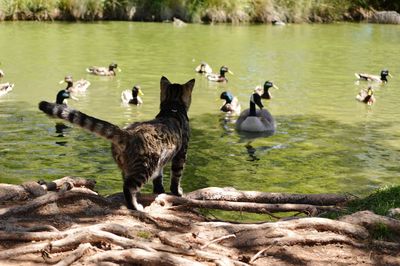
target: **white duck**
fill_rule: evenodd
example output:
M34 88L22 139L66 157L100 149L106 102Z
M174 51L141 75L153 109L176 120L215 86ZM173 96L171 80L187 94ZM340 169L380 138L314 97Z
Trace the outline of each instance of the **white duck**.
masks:
M236 122L236 129L240 131L253 132L274 132L276 128L275 120L274 119L269 111L262 108L264 107L261 101L261 90L255 90L255 92L251 95L250 100L250 108L243 111L240 115ZM261 110L256 110L256 104L260 109Z
M139 105L143 103L143 102L140 96L137 95L144 95L139 85L135 85L132 89L133 90L124 90L121 94L121 99L122 103L126 104L130 104Z

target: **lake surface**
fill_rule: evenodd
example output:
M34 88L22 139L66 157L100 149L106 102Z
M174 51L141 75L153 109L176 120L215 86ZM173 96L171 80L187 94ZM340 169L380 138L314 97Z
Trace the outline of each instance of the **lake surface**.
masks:
M70 73L76 79L85 78L92 83L86 94L77 96L79 101L68 100L69 105L88 114L121 126L152 118L158 113L160 76L164 75L174 82L183 83L192 78L197 78L189 116L191 120L192 136L183 182L184 192L208 186L232 186L238 189L277 192L321 193L328 192L347 192L362 196L384 185L400 184L400 105L398 101L400 97L400 27L395 25L347 24L317 25L288 25L284 27L265 25L234 26L230 25L190 25L180 28L164 23L110 22L83 23L1 22L0 27L0 67L7 74L0 82L15 82L14 90L0 99L0 182L17 183L30 180L55 179L68 175L95 178L98 183L97 189L105 195L123 190L120 171L112 159L109 142L73 126L60 133L55 132L58 120L49 118L37 109L38 102L42 100L55 101L55 94L65 86L57 83ZM274 98L264 104L277 120L277 132L273 136L254 139L249 147L247 138L234 130L234 125L219 112L221 92L228 90L238 97L243 109L248 108L249 97L256 85L263 84L265 80L273 80L281 89L272 91ZM356 95L367 83L356 84L354 72L380 73L382 68L388 68L394 77L387 85L375 86L376 104L367 106L354 100ZM221 65L227 65L234 73L227 84L211 83L192 69L204 59L217 71ZM122 106L120 99L121 91L140 83L144 93L142 106ZM92 76L84 71L89 65L107 65L112 62L117 62L123 71L113 78ZM145 190L150 192L151 186L146 185Z

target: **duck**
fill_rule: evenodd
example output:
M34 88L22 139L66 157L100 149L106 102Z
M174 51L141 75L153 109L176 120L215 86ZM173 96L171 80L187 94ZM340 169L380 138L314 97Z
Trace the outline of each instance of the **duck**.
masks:
M68 76L65 76L64 80L60 81L59 83L61 84L65 82L66 84L67 82L67 88L64 90L68 90L71 93L81 93L86 91L87 89L91 84L89 81L82 79L79 80L74 82L72 76L70 75L66 75Z
M139 85L135 85L132 89L133 90L124 90L121 94L121 99L124 104L130 104L139 105L143 103L143 102L140 96L137 95L144 95Z
M69 89L63 89L59 91L56 96L56 104L62 104L66 105L68 103L64 100L71 98L74 99L68 90Z
M264 132L271 132L271 133L275 132L276 126L275 121L273 117L269 111L265 109L261 101L262 97L262 91L257 89L253 93L250 98L250 108L243 111L240 115L236 122L236 128L238 131L253 132L259 133ZM256 110L256 104L260 109L261 110Z
M196 66L195 70L197 73L204 74L210 74L212 73L212 69L206 62L202 62L197 66Z
M218 74L214 73L208 74L206 76L209 81L218 82L226 82L229 80L225 77L225 73L227 73L227 72L233 75L233 72L229 70L230 69L226 66L222 66L220 69L220 73Z
M255 90L260 92L262 91L261 98L264 99L268 99L268 100L272 99L272 96L269 90L271 88L280 89L271 81L266 80L264 84L262 89L261 86L257 86Z
M0 84L0 97L5 95L11 91L13 90L14 84L7 82L8 83L4 83Z
M86 69L87 72L95 75L104 76L115 76L116 74L116 69L118 69L119 73L121 70L116 63L111 63L108 68L106 67L102 67L92 66Z
M376 75L367 74L363 73L355 73L355 75L359 80L363 80L368 81L382 83L388 83L387 76L393 77L392 76L387 69L385 69L381 71L380 76Z
M358 94L356 97L357 100L366 104L371 105L372 105L376 100L374 96L374 92L371 86L369 86L368 89L362 89Z
M220 109L222 112L226 112L228 114L239 115L241 110L241 106L238 100L238 98L233 96L230 92L225 91L221 93L220 98L220 99L225 100L224 104L220 107Z

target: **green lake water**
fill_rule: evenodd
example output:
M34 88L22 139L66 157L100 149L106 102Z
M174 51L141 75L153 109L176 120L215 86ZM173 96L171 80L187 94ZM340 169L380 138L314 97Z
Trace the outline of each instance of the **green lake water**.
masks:
M55 101L55 94L65 86L57 83L70 73L76 79L85 78L92 83L85 95L78 95L79 101L68 100L69 105L86 113L122 126L137 121L151 119L158 113L160 76L165 75L173 82L182 83L192 78L196 80L190 112L192 134L183 183L185 192L209 186L229 186L245 190L306 193L343 192L364 195L381 186L400 184L400 103L400 27L392 25L352 24L270 26L264 25L235 26L229 25L188 25L179 29L167 23L110 22L88 23L1 22L0 27L0 68L7 74L0 82L15 82L14 90L0 99L0 182L17 183L30 180L55 179L68 175L95 178L98 183L97 188L103 195L121 191L122 185L120 171L111 156L110 145L107 141L76 127L70 127L61 134L56 132L55 124L60 120L50 119L37 109L38 102L42 100ZM246 149L248 139L234 130L234 125L219 112L221 92L228 90L238 97L243 109L248 108L249 97L256 85L262 84L266 80L273 80L281 89L272 91L274 98L264 104L277 120L277 131L273 136L254 139ZM367 83L355 84L354 71L379 74L382 68L388 68L394 77L384 86L375 86L376 104L367 106L355 100L355 96ZM234 73L226 84L211 83L193 70L203 59L217 71L221 65L227 65ZM140 84L144 93L142 106L122 106L120 99L120 92L135 85ZM91 65L106 65L115 61L123 70L114 78L91 76L84 69ZM143 190L150 191L152 185L147 185Z

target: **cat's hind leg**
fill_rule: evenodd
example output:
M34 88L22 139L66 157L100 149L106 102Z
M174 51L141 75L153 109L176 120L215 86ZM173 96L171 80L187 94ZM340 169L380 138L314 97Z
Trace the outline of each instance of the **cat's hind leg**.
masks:
M139 203L137 201L137 194L144 183L132 176L124 176L123 192L125 197L126 203L128 208L134 210L143 211L143 206Z
M163 184L163 170L162 168L153 180L153 193L156 194L161 194L165 193L165 190Z

